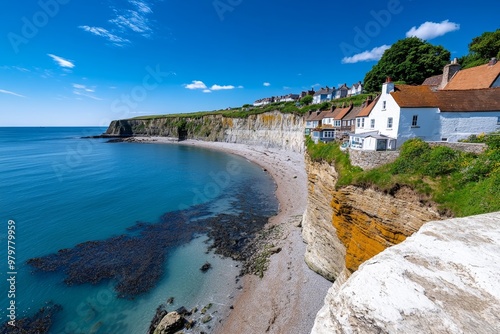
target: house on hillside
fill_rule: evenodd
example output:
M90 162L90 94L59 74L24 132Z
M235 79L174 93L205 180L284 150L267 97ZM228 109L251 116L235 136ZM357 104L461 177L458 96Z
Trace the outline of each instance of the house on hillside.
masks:
M305 120L306 120L305 135L310 135L313 129L318 128L322 126L322 121L325 115L331 111L327 110L329 111L322 111L319 110L315 111L309 111L309 112Z
M359 82L352 85L352 87L348 88L347 96L353 96L357 95L362 94L363 90L363 86L360 80Z
M326 88L322 88L316 92L315 93L313 96L313 104L318 104L327 101L331 100L334 89L330 88L327 85Z
M387 137L387 149L395 149L391 144L394 140L397 147L401 146L406 140L417 137L427 141L443 141L456 142L473 134L486 133L500 130L500 88L493 88L458 90L434 90L429 86L422 86L396 85L388 79L383 85L381 95L369 106L364 108L356 119L357 125L355 133L350 139L351 143L361 139L359 135L369 132L375 132L379 135Z
M345 120L346 124L342 126L341 131L349 133L353 133L355 132L356 120L357 117L361 111L364 105L360 106L356 106L351 108L351 109L343 119L343 123Z
M345 83L343 85L336 90L335 95L335 99L337 99L347 97L349 90L349 89Z

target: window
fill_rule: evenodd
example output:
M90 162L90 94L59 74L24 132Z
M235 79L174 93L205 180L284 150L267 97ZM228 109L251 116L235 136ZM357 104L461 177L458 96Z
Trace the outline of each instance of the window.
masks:
M498 116L497 119L497 124L500 124L500 116Z
M388 129L392 129L393 125L393 118L391 117L390 116L387 120L387 127Z
M362 118L361 121L362 122L361 127L364 128L365 124L365 118Z
M382 110L386 110L386 101L383 101L382 108Z
M441 138L441 141L446 142L448 141L448 138Z
M357 118L356 123L356 127L358 127L359 129L360 125L360 120L361 122L360 118Z
M323 134L323 138L334 138L334 136L335 132L333 131L324 131Z
M412 122L412 127L418 127L418 115L413 115Z
M371 129L375 128L375 119L371 119L370 124L370 128L373 128Z
M339 120L335 120L334 122L334 126L339 127L341 126L341 121Z

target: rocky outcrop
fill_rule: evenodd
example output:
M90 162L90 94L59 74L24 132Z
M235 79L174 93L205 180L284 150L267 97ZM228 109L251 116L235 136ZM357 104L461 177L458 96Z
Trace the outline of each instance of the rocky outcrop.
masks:
M498 333L500 329L500 290L497 285L500 280L500 213L482 215L429 222L404 242L386 250L366 262L343 284L334 284L325 299L325 305L318 313L312 334L347 333Z
M244 118L238 118L226 117L219 114L187 117L163 117L143 119L135 119L117 120L112 122L105 133L106 136L159 136L172 137L180 139L192 139L246 144L281 148L297 152L304 152L304 117L291 114L285 114L278 112L268 112L262 114L250 115Z
M153 334L172 334L176 332L184 327L184 321L185 321L182 316L178 313L174 311L175 312L170 312L165 315L156 328Z

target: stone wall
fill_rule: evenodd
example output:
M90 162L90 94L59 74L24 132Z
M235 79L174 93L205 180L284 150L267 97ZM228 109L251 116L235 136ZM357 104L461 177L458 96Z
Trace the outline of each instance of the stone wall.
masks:
M369 170L394 161L399 155L399 151L369 151L357 150L349 149L349 155L352 165L360 167L364 170Z
M482 143L473 143L451 142L428 142L431 147L440 146L445 146L451 148L455 150L459 150L465 152L473 153L478 154L482 153L487 147L487 145Z

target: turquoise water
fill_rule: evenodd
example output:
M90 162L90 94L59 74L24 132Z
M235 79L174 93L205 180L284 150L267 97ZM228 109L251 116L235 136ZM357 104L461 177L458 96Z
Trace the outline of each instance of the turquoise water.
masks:
M175 297L173 308L183 305L189 308L207 303L228 304L228 293L235 287L234 277L239 273L235 262L206 252L206 239L203 235L168 252L161 278L153 289L130 300L117 298L113 280L103 281L96 285L87 284L67 286L62 273L33 272L33 268L25 264L28 259L44 256L86 241L101 240L127 233L127 229L137 222L156 223L165 213L181 209L188 210L195 205L205 203L212 213L238 213L233 204L235 199L248 201L260 214L270 216L276 211L275 186L271 178L257 166L240 157L209 150L186 146L131 143L108 143L103 139L81 139L82 136L101 134L104 128L0 128L0 200L0 243L4 253L0 262L1 282L0 299L2 323L8 320L7 306L15 299L17 319L31 315L50 301L62 305L63 309L56 317L51 333L145 333L158 305L165 302L171 295ZM15 298L8 298L9 285L6 280L8 271L7 256L8 220L15 222L15 261L16 271ZM204 275L199 269L208 260L215 268Z

